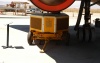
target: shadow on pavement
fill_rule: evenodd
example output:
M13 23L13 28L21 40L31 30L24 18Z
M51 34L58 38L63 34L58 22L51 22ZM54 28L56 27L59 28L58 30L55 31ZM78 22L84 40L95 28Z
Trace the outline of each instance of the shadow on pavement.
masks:
M16 46L13 48L18 49L24 49L24 47L22 46Z
M100 33L99 35L100 32L97 31L100 29L96 29L96 35L98 35L95 42L78 42L76 36L76 32L72 29L74 29L74 26L70 26L70 31L69 29L71 37L69 46L67 46L60 44L61 45L56 45L56 42L58 41L50 41L46 49L46 54L48 55L56 61L56 63L99 63L100 61L100 39L99 41L100 37ZM38 45L39 48L42 49L43 45Z
M89 42L91 43L85 42L78 42L76 38L76 32L74 30L74 26L70 26L69 30L71 37L69 46L61 45L56 45L56 41L53 41L49 42L49 43L46 49L46 54L48 55L56 61L56 63L100 63L100 31L99 33L100 29L96 29L96 36L97 34L96 41L94 42ZM10 27L17 29L22 31L27 32L29 31L29 25L11 25ZM39 48L42 48L43 45L38 45Z
M10 25L10 27L15 29L20 30L25 32L29 32L29 25Z

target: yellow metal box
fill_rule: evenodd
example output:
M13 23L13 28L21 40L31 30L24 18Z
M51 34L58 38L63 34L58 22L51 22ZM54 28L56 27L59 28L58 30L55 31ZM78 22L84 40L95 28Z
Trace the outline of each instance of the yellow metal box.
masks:
M69 24L69 16L65 14L54 15L53 13L53 17L50 13L50 15L48 14L49 15L42 14L38 14L40 15L33 15L29 18L31 19L30 22L30 31L33 30L39 32L46 32L55 33L59 31L66 30L68 30Z

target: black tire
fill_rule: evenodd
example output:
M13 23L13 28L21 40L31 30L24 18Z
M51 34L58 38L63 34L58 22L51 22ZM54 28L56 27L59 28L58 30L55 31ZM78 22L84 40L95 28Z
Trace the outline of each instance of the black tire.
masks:
M32 36L33 38L33 33L31 32L29 32L27 36L27 40L29 45L34 45L32 43L33 41Z
M91 27L90 30L89 38L89 42L95 42L96 37L95 32L95 28Z
M89 28L79 28L77 32L77 37L79 42L83 41L88 42L95 41L95 29L90 27L91 28L87 27Z
M89 28L85 28L79 27L79 29L77 31L77 38L79 42L86 42L90 40L91 39L90 36L90 29Z
M85 37L84 41L88 42L92 42L95 41L95 29L91 27L87 28L84 29L85 33L84 35L85 35L84 39Z
M80 43L83 39L83 28L79 27L76 34L78 40Z

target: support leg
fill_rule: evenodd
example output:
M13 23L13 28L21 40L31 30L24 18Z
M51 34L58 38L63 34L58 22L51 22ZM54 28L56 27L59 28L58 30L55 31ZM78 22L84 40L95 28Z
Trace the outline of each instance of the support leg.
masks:
M9 46L9 24L7 24L7 45L5 46L1 46L5 49L8 48L13 48L15 47Z
M78 16L76 24L74 28L75 31L77 31L79 27L81 20L82 15L84 6L85 2L84 4L85 0L82 0L81 3Z
M50 40L45 40L45 44L43 46L42 51L41 49L40 53L44 53L45 51L45 49L49 41Z

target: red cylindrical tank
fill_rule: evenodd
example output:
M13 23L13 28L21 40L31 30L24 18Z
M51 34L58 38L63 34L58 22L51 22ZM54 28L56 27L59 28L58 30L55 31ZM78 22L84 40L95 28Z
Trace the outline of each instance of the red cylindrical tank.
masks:
M64 8L68 8L71 4L72 6L72 3L76 0L30 0L31 2L39 8L43 10L52 12L56 12L66 9Z

